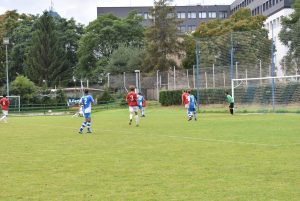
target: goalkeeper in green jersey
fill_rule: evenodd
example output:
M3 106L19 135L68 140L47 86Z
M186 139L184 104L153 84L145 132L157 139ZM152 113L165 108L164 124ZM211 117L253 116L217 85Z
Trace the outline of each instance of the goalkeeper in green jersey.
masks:
M226 102L230 104L229 105L230 112L233 116L234 108L234 100L228 92L226 92Z

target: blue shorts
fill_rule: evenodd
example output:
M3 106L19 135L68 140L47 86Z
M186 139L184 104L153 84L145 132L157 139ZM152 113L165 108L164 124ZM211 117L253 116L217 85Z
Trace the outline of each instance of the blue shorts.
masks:
M91 113L84 113L84 116L87 120L87 118L91 118Z
M191 112L195 112L197 110L194 108L188 108L188 111Z
M141 110L142 109L142 105L138 105L138 108Z

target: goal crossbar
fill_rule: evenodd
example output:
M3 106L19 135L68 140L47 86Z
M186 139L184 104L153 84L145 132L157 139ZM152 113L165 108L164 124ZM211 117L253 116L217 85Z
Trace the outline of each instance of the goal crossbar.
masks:
M253 78L246 78L232 79L232 83L235 81L245 81L258 80L262 80L273 79L277 79L292 78L300 78L300 75L295 75L291 76L285 76L269 77Z

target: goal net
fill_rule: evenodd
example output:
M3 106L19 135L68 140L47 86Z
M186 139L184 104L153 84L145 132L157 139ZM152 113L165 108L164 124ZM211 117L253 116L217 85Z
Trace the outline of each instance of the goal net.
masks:
M254 78L236 79L232 79L231 87L232 89L232 96L234 99L236 112L300 112L300 75L296 75L294 76L270 77Z
M9 108L9 112L20 112L20 96L7 96L8 100L9 98L10 103ZM4 96L0 96L0 100L2 97Z

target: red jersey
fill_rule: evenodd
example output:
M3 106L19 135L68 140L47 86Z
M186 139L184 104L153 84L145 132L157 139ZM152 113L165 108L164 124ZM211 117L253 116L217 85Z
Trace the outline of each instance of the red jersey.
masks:
M10 103L8 99L4 97L0 100L0 105L2 106L2 110L8 111L8 107Z
M189 103L188 98L188 96L189 94L185 92L182 94L182 101L184 105L188 104Z
M129 92L126 98L127 103L128 101L128 106L138 106L137 101L137 94L134 92Z

